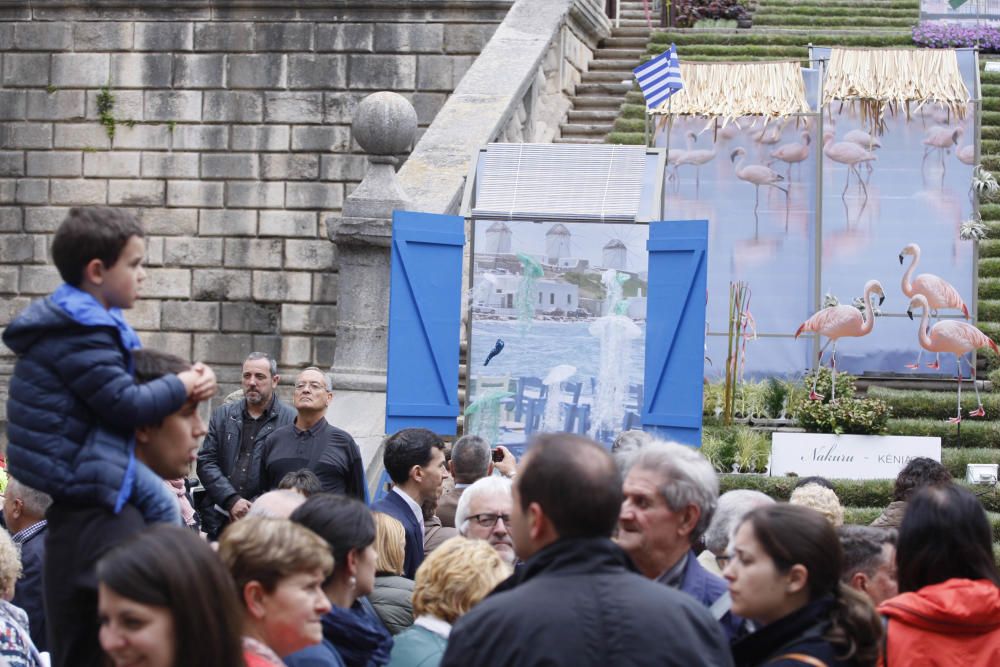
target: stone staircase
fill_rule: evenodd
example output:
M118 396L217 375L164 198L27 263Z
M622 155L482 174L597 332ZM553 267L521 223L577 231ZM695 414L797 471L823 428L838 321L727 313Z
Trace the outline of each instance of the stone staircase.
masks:
M612 130L627 92L633 90L633 70L647 53L647 46L652 32L643 10L643 1L625 0L621 3L620 27L613 28L611 37L604 40L590 65L588 72L583 73L581 83L577 86L565 124L561 124L561 138L554 139L556 143L604 143L607 136ZM654 15L651 19L655 28L658 17Z

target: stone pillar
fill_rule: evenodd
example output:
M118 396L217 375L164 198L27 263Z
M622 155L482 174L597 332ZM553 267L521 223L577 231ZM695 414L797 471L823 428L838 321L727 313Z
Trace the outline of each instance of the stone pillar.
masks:
M341 217L327 218L328 237L336 244L339 270L335 352L331 370L334 386L334 398L327 415L330 422L352 434L361 448L367 469L373 474L382 467L376 457L384 434L391 230L392 211L409 208L408 198L399 182L395 169L398 155L408 152L412 146L417 127L416 112L408 100L396 93L383 91L369 95L358 106L352 121L352 135L368 156L367 170L361 183L344 202Z

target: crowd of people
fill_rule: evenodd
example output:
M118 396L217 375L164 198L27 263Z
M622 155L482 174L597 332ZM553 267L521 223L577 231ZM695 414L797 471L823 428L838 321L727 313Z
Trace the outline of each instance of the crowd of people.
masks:
M218 391L211 368L141 346L121 312L134 304L143 278L143 229L122 210L72 209L52 241L52 256L65 283L50 296L31 304L3 333L4 343L18 354L9 399L8 483L2 509L7 532L0 532L0 658L13 667L145 666L150 667L403 667L489 665L731 665L742 666L1000 665L1000 576L992 549L991 524L980 502L935 461L914 458L898 476L891 506L870 526L843 525L844 513L831 483L821 478L800 479L788 503L743 489L721 494L713 466L696 450L633 432L622 433L611 453L589 439L561 432L535 437L520 462L505 448L467 434L449 445L429 429L407 428L385 438L382 462L393 484L371 503L359 448L350 435L325 420L333 393L329 375L312 366L296 374L290 406L280 399L278 365L269 354L254 352L243 361L242 389L203 422L198 407ZM203 490L193 498L186 481L194 465Z

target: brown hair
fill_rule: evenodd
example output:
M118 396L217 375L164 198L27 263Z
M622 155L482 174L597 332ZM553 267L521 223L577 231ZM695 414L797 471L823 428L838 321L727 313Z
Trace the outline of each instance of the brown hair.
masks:
M111 268L117 261L124 247L132 237L143 237L143 229L133 216L124 210L106 207L89 207L85 208L72 208L57 230L51 245L53 261L63 280L69 285L79 286L82 281L85 267L94 259L100 259L106 268Z
M377 553L376 572L380 574L400 575L404 572L405 549L405 528L398 520L386 514L379 512L372 512L375 523L375 548Z
M510 568L488 542L457 536L447 540L429 554L416 572L413 600L414 616L429 614L449 623L453 623L477 604L511 573Z
M280 581L295 574L321 569L325 578L333 570L333 558L326 541L304 526L285 519L262 517L247 517L229 526L223 533L219 543L219 554L235 582L239 599L243 602L243 592L248 583L257 580L268 593L273 592Z
M802 565L807 571L810 602L831 595L836 603L830 614L831 625L824 638L843 652L837 658L844 661L853 660L857 664L873 664L877 658L882 629L880 619L866 596L844 584L840 580L843 558L842 548L836 531L825 516L808 507L785 504L775 504L756 508L747 514L741 523L749 523L758 542L773 561L778 572L786 572L796 565Z

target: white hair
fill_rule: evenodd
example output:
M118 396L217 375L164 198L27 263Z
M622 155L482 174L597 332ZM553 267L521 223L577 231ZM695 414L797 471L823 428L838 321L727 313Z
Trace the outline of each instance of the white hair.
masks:
M504 477L496 476L488 476L478 480L465 489L458 502L455 514L455 525L461 535L467 534L469 509L474 498L487 495L505 494L512 498L512 484L510 480Z
M305 497L293 490L287 489L278 489L263 494L254 500L247 516L257 516L271 518L280 518L287 519L298 506L305 502Z
M719 497L715 514L704 535L704 544L712 553L719 554L725 551L735 529L746 514L757 507L775 502L772 498L761 492L752 490L739 489L725 492Z
M35 517L44 517L46 512L53 502L52 498L48 495L30 487L20 482L11 476L8 476L8 483L6 489L6 494L14 498L20 498L26 513Z
M718 479L711 463L695 449L672 442L654 441L636 452L634 458L629 462L628 471L637 468L657 473L662 479L659 490L671 511L678 512L692 504L700 508L700 518L690 536L692 544L697 542L710 524L718 500Z

